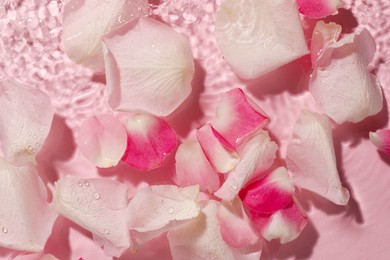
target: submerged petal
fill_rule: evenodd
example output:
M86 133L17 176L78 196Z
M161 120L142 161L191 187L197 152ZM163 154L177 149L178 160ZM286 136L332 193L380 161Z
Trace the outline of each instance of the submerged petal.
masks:
M299 11L304 15L313 18L321 18L334 14L336 14L338 9L342 6L342 0L314 0L316 1L310 0L296 0L296 3L297 1L299 7Z
M318 194L339 205L347 205L350 196L348 190L342 186L336 165L336 160L332 136L332 130L329 122L326 116L307 111L303 111L300 118L295 124L293 132L293 137L287 149L287 155L286 159L289 172L290 172L295 183L302 188L310 190Z
M369 135L371 141L378 149L380 151L390 156L390 130L386 129L387 130L379 130L375 132L370 132Z

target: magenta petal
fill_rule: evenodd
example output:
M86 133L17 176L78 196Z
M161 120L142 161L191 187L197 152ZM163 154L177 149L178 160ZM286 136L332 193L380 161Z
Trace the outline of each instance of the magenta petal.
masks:
M127 116L124 122L127 132L128 137L127 142L127 147L122 159L127 164L137 169L144 170L151 170L161 166L165 159L176 146L177 142L176 133L165 120L162 119L149 114L132 114Z
M379 130L375 132L370 132L369 135L371 141L378 149L380 151L389 156L390 156L390 130L386 129L387 130Z
M342 5L342 0L296 0L296 3L297 1L299 7L299 11L306 16L313 18L322 18L337 13L337 9L341 7Z
M241 89L237 88L229 91L224 94L218 104L216 110L216 114L212 124L213 128L234 148L238 145L249 135L255 132L266 125L269 121L268 116L259 108L255 106L253 101L248 98Z
M175 156L176 162L176 183L180 186L185 186L198 184L201 191L213 193L220 187L220 180L219 176L214 169L210 164L203 152L201 147L196 140L187 140L179 146Z
M288 175L286 169L282 167L279 167L263 178L250 184L246 187L240 191L240 197L246 207L253 211L261 213L273 213L283 208L291 202L293 194L295 190L294 185L292 181Z

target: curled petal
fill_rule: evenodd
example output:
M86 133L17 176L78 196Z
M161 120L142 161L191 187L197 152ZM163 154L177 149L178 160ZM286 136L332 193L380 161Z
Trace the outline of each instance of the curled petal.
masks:
M308 53L308 51L303 32L297 7L295 1L285 0L276 1L270 0L259 1L251 0L224 0L216 14L215 35L218 46L227 62L238 76L246 79L250 79L258 77L270 71L288 63Z
M342 0L296 0L296 3L297 1L299 7L299 11L304 15L313 18L322 18L330 15L335 14L339 11L337 11L342 5Z
M11 164L4 159L0 157L0 213L0 246L12 249L33 252L38 252L42 251L52 231L53 224L57 217L57 215L47 202L48 197L46 189L35 168L29 165L18 167Z
M299 119L294 126L293 137L287 149L287 167L290 172L295 183L302 188L310 190L318 194L339 205L347 205L350 196L348 190L341 185L336 165L336 158L333 143L331 126L326 116L307 111L303 111Z
M179 146L175 156L176 162L176 183L180 186L185 186L198 184L201 191L205 192L207 191L211 193L215 192L220 186L220 181L219 176L209 162L204 154L200 145L196 140L187 140Z
M375 132L370 132L369 135L371 141L378 149L380 151L390 156L390 130L379 130Z
M127 111L142 110L160 116L166 116L173 112L189 95L191 91L191 82L194 71L194 64L189 41L173 29L164 24L148 18L142 18L134 23L128 23L104 38L105 59L107 76L107 85L110 92L109 103L115 109Z
M101 46L103 36L120 25L133 19L147 14L147 0L117 0L113 1L85 0L81 1L77 0L70 0L65 3L62 24L62 43L68 56L75 62L91 68L98 71L104 71L104 63Z
M1 145L5 158L13 163L22 164L26 163L30 161L35 162L35 156L42 146L50 130L55 109L51 106L50 99L45 93L37 89L33 89L15 82L7 81L2 81L0 84L0 137Z
M375 52L375 41L367 30L363 29L356 33L347 36L338 42L332 44L325 48L315 64L313 73L310 81L309 90L318 104L319 104L327 115L339 124L346 122L358 122L369 116L377 114L383 108L383 99L380 84L376 77L368 71L367 67L372 59Z
M232 200L247 183L253 178L264 172L266 170L272 165L276 156L276 152L278 148L277 144L271 140L267 132L262 130L245 143L241 145L238 149L240 160L235 168L227 174L227 178L219 190L214 194L218 197L226 201Z
M295 191L294 184L288 175L287 170L283 167L279 167L263 178L250 184L242 190L240 192L240 197L246 207L253 211L263 213L273 213L287 206L291 202L294 191Z
M100 115L96 116L93 116L83 123L77 134L77 140L78 146L83 155L97 166L101 168L108 168L117 165L121 159L126 149L127 143L127 135L125 127L113 116L109 115Z
M311 60L313 65L315 65L318 59L322 54L325 49L329 46L333 44L338 40L342 30L341 26L335 23L329 23L327 24L322 21L318 21L316 25L315 29L314 29L311 41Z
M129 203L127 211L127 221L129 229L135 231L132 233L137 243L143 243L158 236L163 233L192 219L198 216L200 209L198 205L197 200L199 193L199 186L190 186L182 188L171 185L160 185L158 186L149 186L138 191Z
M17 256L12 260L60 260L54 256L50 254L22 254Z
M224 173L228 172L234 168L237 164L239 160L239 157L237 153L227 148L222 144L220 140L223 139L210 125L206 124L196 131L196 137L200 144L203 151L210 163L217 172Z
M95 240L99 245L103 247L105 254L111 256L119 256L127 250L130 246L130 240L126 220L126 210L128 202L126 186L116 181L107 179L81 179L68 177L58 180L55 184L55 194L53 200L54 206L59 213L92 233Z
M248 136L252 134L264 126L269 122L268 116L259 108L255 105L253 101L248 98L241 89L237 88L225 93L217 105L215 118L213 119L212 126L230 145L231 147L235 148Z
M150 170L159 167L174 148L176 147L177 143L176 133L174 131L166 121L162 119L149 114L133 114L124 116L124 122L127 132L127 147L122 159L127 164L137 169L144 170Z

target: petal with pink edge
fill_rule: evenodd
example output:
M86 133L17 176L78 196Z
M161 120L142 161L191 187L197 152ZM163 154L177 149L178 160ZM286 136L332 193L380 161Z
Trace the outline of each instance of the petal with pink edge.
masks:
M306 217L297 201L294 199L284 208L276 212L271 214L267 214L251 211L250 212L253 223L258 227L261 232L262 237L268 241L270 241L273 239L279 239L282 244L287 243L297 238L306 225L307 223L307 217Z
M262 130L245 143L238 147L238 152L241 159L240 160L235 168L227 174L227 178L219 190L214 194L220 198L229 201L233 199L248 182L255 177L261 174L271 166L275 159L278 148L277 144L271 140L267 132Z
M79 148L83 155L97 166L101 168L106 168L116 166L123 156L127 146L127 135L125 127L112 115L97 115L86 120L78 131L76 140Z
M0 246L11 249L32 252L41 252L45 246L46 242L52 231L53 224L57 217L57 215L47 202L48 198L47 191L35 168L30 165L18 167L11 164L4 159L0 157L0 213L0 224Z
M253 79L303 56L309 52L306 44L296 3L290 0L278 0L280 1L268 0L259 1L251 0L224 0L216 13L215 35L218 46L227 62L235 73L239 76L246 79Z
M200 211L200 208L197 202L199 191L198 185L181 188L171 185L159 185L157 186L150 186L139 190L129 203L127 210L127 219L128 227L132 232L132 237L139 245L156 237L165 232L190 220L197 217Z
M148 0L115 0L111 1L91 0L70 0L65 3L62 21L62 43L68 56L75 62L91 68L97 71L104 71L104 63L101 44L103 36L120 25L136 18L147 14L148 8Z
M342 30L341 26L335 23L324 23L323 21L319 21L316 25L313 32L311 42L311 57L312 65L314 66L319 58L327 47L335 43L339 38Z
M301 115L294 127L292 140L287 148L287 158L286 156L287 167L295 183L302 188L312 191L326 198L336 204L341 205L347 205L350 195L348 190L342 186L336 165L336 160L332 136L332 130L329 121L326 116L303 110Z
M376 77L368 71L367 67L372 59L375 52L375 41L367 30L363 29L354 34L349 35L337 42L332 44L325 48L319 57L314 67L314 71L311 77L309 89L314 98L327 115L339 124L346 122L359 122L365 118L376 114L383 108L383 98L380 84Z
M241 89L237 88L224 93L216 108L216 114L211 124L214 129L234 148L235 148L244 141L246 137L252 134L269 123L269 117L259 108L255 104L251 99L247 97Z
M196 137L205 155L213 167L217 172L224 173L228 172L236 167L237 163L239 162L239 158L238 154L234 151L227 148L221 142L222 137L213 129L211 125L206 124L196 131Z
M385 154L390 156L390 130L388 129L384 130L379 130L375 132L370 132L369 135L371 142L377 147L379 151L383 152Z
M196 140L192 140L190 139L181 144L178 149L175 156L176 164L176 183L180 186L185 186L198 184L201 191L213 193L220 187L220 180L219 176L209 162L204 154L200 145Z
M265 177L250 184L240 191L240 197L242 200L244 205L251 210L262 213L273 213L284 208L292 201L292 197L294 193L295 189L293 181L290 178L287 171L284 167L279 167L271 172L270 174Z
M144 170L151 170L161 166L165 159L176 146L177 142L176 134L175 132L166 121L161 118L148 114L141 114L136 113L132 114L124 114L121 116L127 131L127 147L122 159L128 165L137 169Z
M17 256L12 260L60 260L54 256L50 254L22 254Z
M337 14L338 10L338 9L342 7L342 0L295 0L298 4L300 13L301 13L306 16L313 18L322 18L333 14Z
M15 82L5 80L0 83L0 137L1 145L5 158L9 161L19 164L24 164L30 162L35 162L35 156L42 146L50 130L54 113L54 109L51 105L50 98L44 93L38 89L34 89Z
M142 110L160 116L166 116L172 113L189 95L192 89L191 83L194 72L194 63L189 41L183 36L167 25L148 18L141 18L137 22L129 23L108 35L104 40L105 61L107 76L107 84L110 96L109 103L114 109L126 111Z
M225 202L222 203L218 210L218 214L217 214L220 226L220 231L223 238L226 243L230 246L234 248L240 248L254 245L259 242L260 235L257 231L252 224L250 218L246 215L241 201L237 196L231 203Z
M99 245L103 247L105 254L109 256L119 256L125 252L131 245L126 221L126 210L128 203L127 187L117 181L106 179L83 179L67 177L57 181L55 184L55 194L53 198L53 202L56 209L59 213L92 233L95 240Z
M169 231L168 235L169 243L173 259L200 259L204 260L209 259L216 259L233 260L237 259L248 260L259 260L261 253L261 247L257 245L250 251L242 251L232 248L223 239L219 227L219 222L217 216L219 205L218 201L210 200L206 204L197 218L178 227Z

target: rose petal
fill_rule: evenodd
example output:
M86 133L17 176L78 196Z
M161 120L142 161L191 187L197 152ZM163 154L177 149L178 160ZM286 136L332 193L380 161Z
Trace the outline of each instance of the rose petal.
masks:
M285 208L271 214L266 214L253 211L250 211L253 223L258 227L261 232L261 234L267 241L271 241L273 239L279 239L282 244L287 243L297 238L306 225L307 223L307 218L304 214L297 201L292 200Z
M128 202L126 186L116 181L107 179L83 179L67 177L57 181L55 184L55 194L53 200L54 206L59 213L89 231L93 233L94 238L101 247L102 245L106 255L111 256L119 256L125 252L130 246L130 240L126 220L126 210Z
M306 16L313 18L322 18L333 14L337 14L337 10L342 6L342 0L295 0L298 4L300 13L301 13Z
M211 124L216 131L234 148L235 148L247 137L266 125L269 121L268 116L259 108L255 105L253 101L248 98L241 89L237 88L224 93L216 108L216 114Z
M242 190L240 192L240 197L246 207L253 211L264 213L273 213L287 206L291 202L295 189L294 184L288 175L287 170L283 167L279 167L263 178L250 184Z
M0 84L0 137L2 149L5 157L9 161L19 164L23 164L31 161L35 162L35 156L42 146L50 130L54 114L54 110L47 95L38 89L34 89L12 81L2 81Z
M311 41L311 60L313 65L315 65L319 57L322 55L323 51L338 40L342 30L341 26L335 23L324 23L323 21L319 21L316 25L315 29L314 29Z
M386 129L387 130L379 130L375 132L370 132L369 135L371 141L378 149L380 151L390 156L390 130Z
M185 186L198 184L200 186L200 190L205 192L207 191L211 193L215 192L220 186L220 180L218 175L205 156L199 143L195 140L187 140L179 146L175 156L176 162L176 183L180 186Z
M233 170L229 172L225 181L219 190L214 194L220 198L229 201L233 199L246 184L246 183L266 170L272 165L276 156L276 152L278 148L277 144L271 140L267 132L262 130L238 148L239 155L241 159Z
M300 118L296 123L293 132L293 137L287 149L287 158L286 158L288 169L291 173L294 182L302 188L310 190L318 194L339 205L347 205L350 196L348 190L341 185L336 165L336 160L332 137L332 132L330 124L326 116L307 111L303 111Z
M53 224L57 217L57 213L49 206L48 201L47 191L35 168L29 165L18 167L11 164L4 159L0 157L0 203L1 207L0 222L0 246L12 249L33 252L38 252L42 251L52 231Z
M223 238L226 243L230 246L236 248L240 248L254 245L259 242L259 235L257 231L252 224L251 221L244 211L240 198L236 198L231 203L223 202L219 208L217 214L220 226L220 231Z
M276 1L270 0L266 1L224 0L216 14L215 34L217 43L226 61L237 75L243 78L249 79L258 77L272 70L290 62L308 53L308 51L303 32L297 7L294 1L286 0Z
M127 135L125 127L112 115L98 115L90 118L83 123L77 134L77 140L78 146L83 155L97 166L102 168L106 168L116 166L121 159L126 149L127 143Z
M103 36L120 25L136 18L147 14L148 6L147 8L148 0L117 0L113 1L85 0L81 1L77 0L70 0L65 3L62 24L62 43L67 54L75 62L91 68L98 71L104 71L104 63L101 45Z
M109 103L115 109L128 111L139 110L145 111L160 116L166 116L173 112L189 95L191 91L191 82L194 71L194 64L190 46L188 40L173 29L162 23L146 18L141 18L135 23L130 23L120 28L104 38L105 50L105 59L107 75L107 85L110 91Z
M161 234L198 216L200 209L197 202L199 191L199 186L192 186L181 188L171 185L160 185L158 186L149 186L139 190L129 203L127 211L127 222L130 229L135 231L133 233L135 241L140 244L159 236Z
M22 254L20 255L19 255L12 259L17 260L60 260L54 256L50 254Z
M318 59L311 77L309 89L315 100L320 105L327 115L339 124L349 121L355 123L360 121L369 116L377 114L382 108L383 104L383 99L380 84L375 76L368 71L367 67L375 52L375 41L367 30L363 29L355 34L350 35L324 49L322 54Z
M159 167L174 148L176 147L177 143L176 135L174 131L165 120L162 119L149 114L140 114L136 113L134 114L127 114L123 116L128 138L127 139L127 147L122 159L127 164L137 169L144 170L150 170Z
M220 141L222 137L218 136L219 135L210 125L206 124L196 131L196 137L205 155L213 167L216 171L221 173L225 173L233 169L237 164L239 160L239 157L237 153L224 147Z

